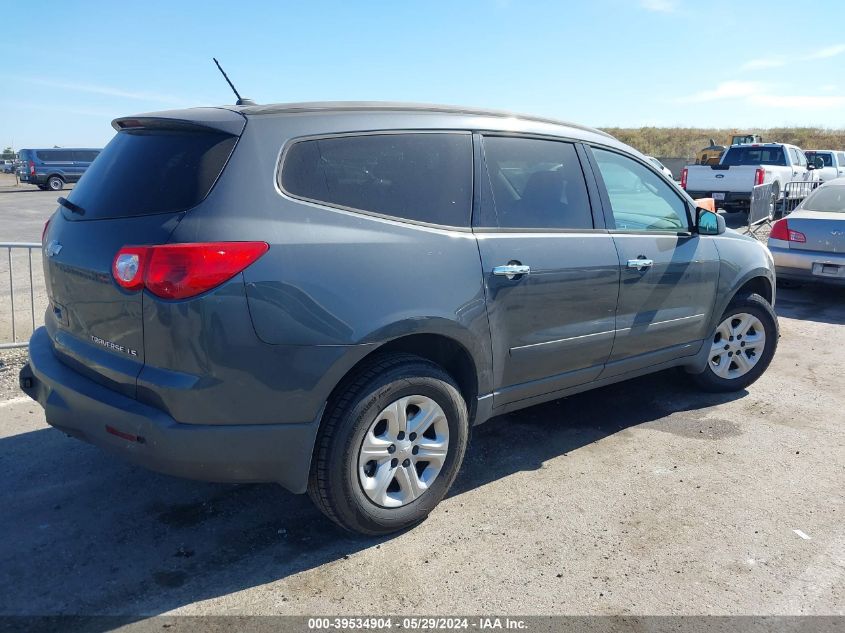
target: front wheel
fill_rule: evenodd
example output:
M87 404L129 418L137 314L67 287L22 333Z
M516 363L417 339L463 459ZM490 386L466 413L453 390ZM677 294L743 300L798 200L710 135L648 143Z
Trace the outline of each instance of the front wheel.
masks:
M736 297L726 309L709 342L710 348L707 364L703 372L689 376L703 390L714 392L728 392L742 390L758 379L770 364L778 344L779 331L776 314L769 303L757 293L741 297Z
M438 366L424 359L406 354L389 354L374 360L349 379L328 406L314 453L308 491L313 501L329 518L348 530L370 535L386 534L410 527L425 519L447 493L461 465L468 440L468 421L467 406L453 379Z

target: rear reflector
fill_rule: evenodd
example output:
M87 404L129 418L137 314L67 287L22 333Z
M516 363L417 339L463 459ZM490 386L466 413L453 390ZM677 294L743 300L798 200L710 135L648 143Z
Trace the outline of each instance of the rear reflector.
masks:
M175 300L193 297L213 289L241 272L268 251L269 245L264 242L216 242L212 243L190 243L153 246L126 246L120 250L113 261L112 274L117 283L126 290L133 291L145 288L151 293L161 298Z
M105 425L105 430L109 433L115 436L128 441L140 443L145 443L144 437L124 432L117 429L109 425Z
M755 171L755 185L762 185L764 181L765 175L765 169L761 168L757 168Z

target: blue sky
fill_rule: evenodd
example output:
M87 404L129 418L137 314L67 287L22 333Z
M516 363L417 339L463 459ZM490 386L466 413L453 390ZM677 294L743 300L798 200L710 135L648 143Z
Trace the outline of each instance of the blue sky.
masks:
M117 116L178 107L232 103L234 98L210 59L217 55L243 95L262 103L317 100L402 100L490 107L555 117L595 126L664 126L729 127L797 125L845 126L845 3L840 0L785 1L595 0L546 2L518 0L371 2L363 1L207 1L77 2L46 0L39 3L7 2L2 9L5 62L0 68L0 146L101 146L113 135L109 122Z

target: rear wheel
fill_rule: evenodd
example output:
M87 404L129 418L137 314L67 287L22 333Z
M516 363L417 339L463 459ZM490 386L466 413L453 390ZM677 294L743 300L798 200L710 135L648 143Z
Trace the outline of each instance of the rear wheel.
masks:
M371 535L387 534L412 526L423 520L446 495L462 463L468 437L467 407L452 378L438 366L426 360L408 354L392 354L378 358L351 377L327 410L315 450L309 482L309 494L319 508L331 519L348 530Z
M726 309L709 342L710 348L707 365L703 372L689 376L703 390L715 392L727 392L741 390L756 381L769 365L776 350L779 336L777 318L770 304L757 293L741 297L736 297Z
M59 191L63 189L64 185L63 179L57 176L51 176L47 182L47 188L52 191Z

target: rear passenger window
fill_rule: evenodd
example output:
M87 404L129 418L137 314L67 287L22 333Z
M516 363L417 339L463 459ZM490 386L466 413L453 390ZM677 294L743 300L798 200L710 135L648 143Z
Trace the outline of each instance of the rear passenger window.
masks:
M73 162L73 153L69 150L47 150L45 151L40 151L36 152L36 155L41 162Z
M509 228L548 229L593 229L592 216L584 177L575 148L571 143L512 137L484 137L484 154L493 195L498 226Z
M74 160L78 162L92 162L97 156L99 152L91 150L77 150L73 152Z
M687 208L681 197L660 177L648 168L634 160L617 153L593 148L593 152L610 202L616 228L623 230L638 230L679 232L688 230Z
M287 150L281 172L281 187L289 194L316 202L386 215L409 220L452 226L468 226L470 222L472 193L472 143L470 134L438 133L410 133L365 135L298 141Z

